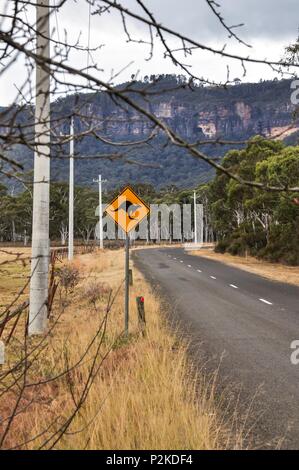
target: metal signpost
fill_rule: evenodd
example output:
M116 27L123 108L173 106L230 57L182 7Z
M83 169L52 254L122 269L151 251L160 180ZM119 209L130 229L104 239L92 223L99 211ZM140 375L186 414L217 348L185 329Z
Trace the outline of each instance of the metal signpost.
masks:
M125 334L128 334L129 326L129 256L130 242L129 233L126 233L126 237L125 258Z
M125 333L127 336L129 329L129 288L130 284L129 261L129 255L130 241L129 234L149 213L150 209L136 194L130 187L126 187L110 204L106 209L106 213L123 229L126 235L125 262Z

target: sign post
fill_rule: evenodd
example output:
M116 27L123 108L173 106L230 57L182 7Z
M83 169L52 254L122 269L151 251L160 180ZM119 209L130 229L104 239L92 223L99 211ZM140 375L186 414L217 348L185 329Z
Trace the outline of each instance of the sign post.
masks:
M147 216L150 210L148 206L144 203L130 187L126 187L110 204L106 209L106 213L123 229L126 235L125 248L125 310L125 334L128 335L129 329L129 288L130 284L129 255L130 242L129 233L132 230Z
M125 261L125 332L126 336L128 334L129 326L129 287L130 283L129 276L129 259L130 239L128 232L126 235Z

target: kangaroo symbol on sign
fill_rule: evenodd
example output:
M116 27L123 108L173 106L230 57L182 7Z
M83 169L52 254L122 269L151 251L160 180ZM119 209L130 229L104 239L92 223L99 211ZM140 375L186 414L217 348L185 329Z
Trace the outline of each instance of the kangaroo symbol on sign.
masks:
M119 210L123 210L127 213L130 220L134 220L138 217L132 217L132 213L133 215L137 210L138 209L143 207L137 204L134 204L131 202L127 200L126 199L116 210L115 208L114 212L118 212Z

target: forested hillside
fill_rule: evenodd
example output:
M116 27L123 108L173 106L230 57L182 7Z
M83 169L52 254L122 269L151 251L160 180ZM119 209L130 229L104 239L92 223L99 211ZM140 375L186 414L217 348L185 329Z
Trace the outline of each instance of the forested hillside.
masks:
M62 98L52 103L52 116L59 124L54 130L56 136L69 131L69 116L75 112L75 133L84 132L87 120L81 116L89 116L97 127L97 132L104 140L98 139L93 136L83 137L75 141L75 154L83 159L76 161L75 170L76 183L91 186L93 178L100 172L107 180L107 185L112 188L128 181L135 183L142 181L159 188L171 184L185 188L207 181L212 177L213 172L208 165L191 157L187 151L172 145L160 134L146 143L133 146L116 147L107 143L104 139L131 143L146 140L152 129L152 124L143 116L123 105L121 106L106 93L77 94ZM217 139L242 140L258 135L273 137L282 133L282 137L287 137L292 145L299 139L295 131L299 129L295 108L290 101L290 80L262 81L258 83L242 83L237 79L235 85L224 88L195 85L189 86L183 76L162 75L146 77L141 81L133 81L118 86L128 89L127 93L188 141L209 141ZM59 149L53 144L51 171L53 180L66 180L68 175L68 161L57 157L68 156L68 146ZM25 164L26 170L31 170L33 162L33 152L21 144L10 149L10 155ZM231 148L237 146L204 145L200 148L210 156L222 156ZM17 124L32 123L33 108L26 105L17 117ZM108 154L118 153L119 157L110 160L94 158L103 153ZM5 123L0 123L0 131L5 133ZM283 134L293 122L295 128ZM145 98L142 93L143 89L151 94ZM142 166L134 165L137 160Z

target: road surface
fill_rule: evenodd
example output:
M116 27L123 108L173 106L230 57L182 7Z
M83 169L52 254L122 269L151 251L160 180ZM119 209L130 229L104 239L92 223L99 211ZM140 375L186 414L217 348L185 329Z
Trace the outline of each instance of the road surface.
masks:
M155 249L135 250L133 257L136 264L151 282L158 287L171 306L170 311L190 337L194 360L202 367L203 356L208 372L220 366L219 381L226 385L230 383L231 405L239 399L237 407L243 416L248 410L247 429L254 423L251 446L266 448L299 448L299 365L292 364L290 357L293 351L290 346L293 341L299 338L299 287L268 280L256 275L213 260L185 253L182 248Z

